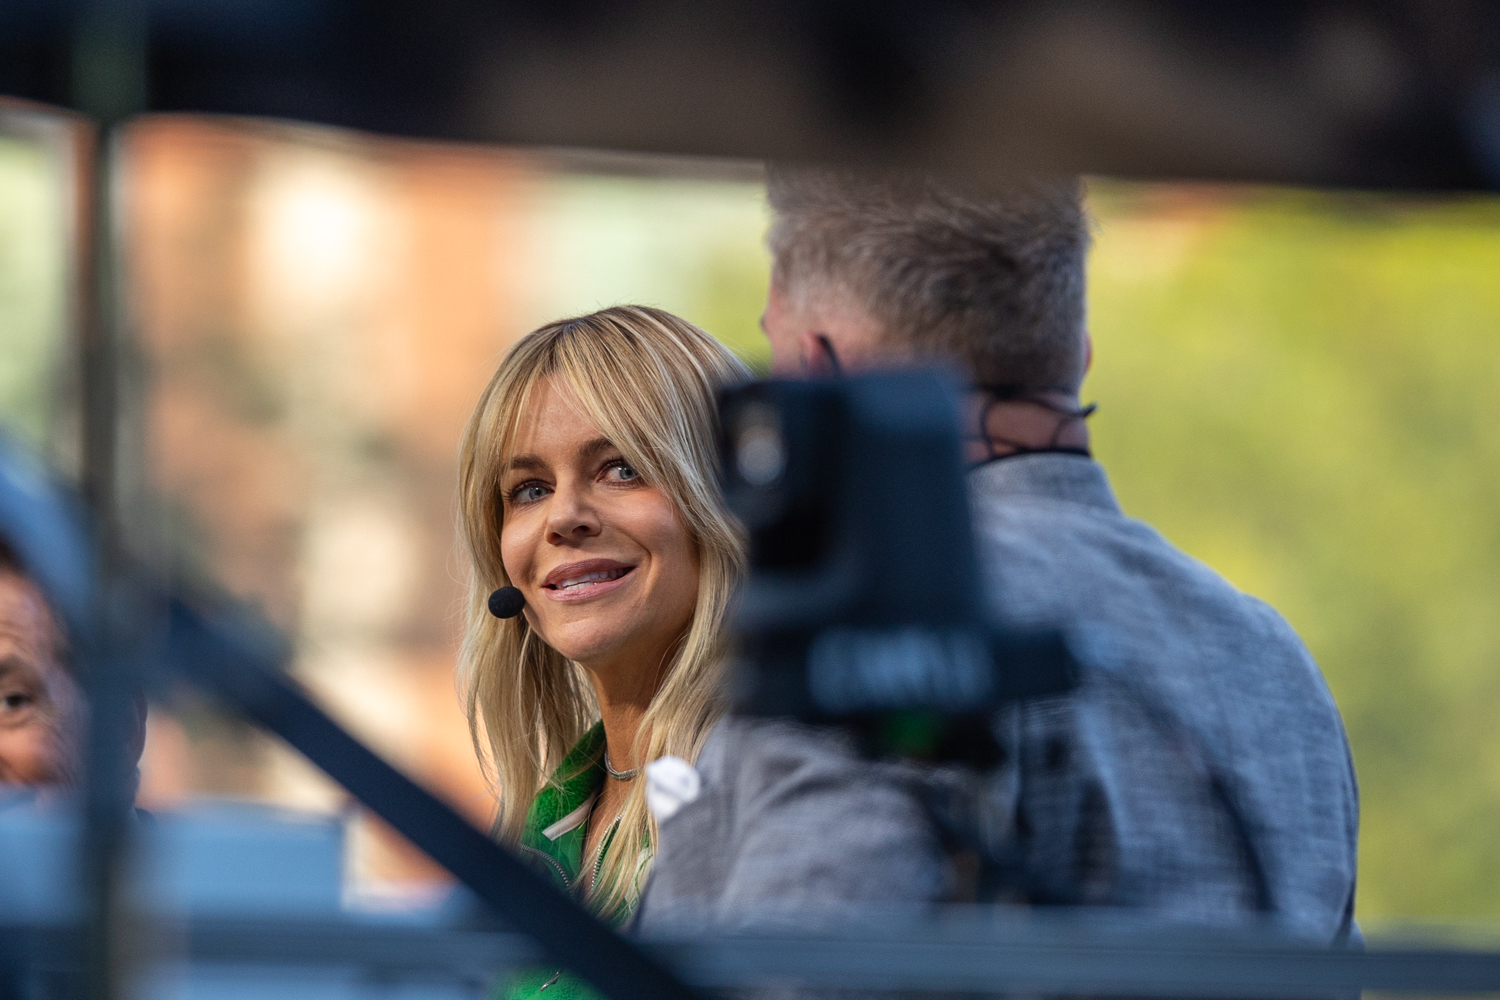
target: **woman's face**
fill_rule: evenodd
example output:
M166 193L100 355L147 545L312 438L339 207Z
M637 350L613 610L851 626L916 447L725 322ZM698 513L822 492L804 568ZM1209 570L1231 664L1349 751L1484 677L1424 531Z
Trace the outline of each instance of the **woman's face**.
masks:
M586 415L549 378L539 383L524 414L500 483L504 514L500 549L507 576L525 595L528 622L550 646L599 675L635 676L652 684L668 648L689 625L696 603L699 569L696 547L669 496L639 475Z

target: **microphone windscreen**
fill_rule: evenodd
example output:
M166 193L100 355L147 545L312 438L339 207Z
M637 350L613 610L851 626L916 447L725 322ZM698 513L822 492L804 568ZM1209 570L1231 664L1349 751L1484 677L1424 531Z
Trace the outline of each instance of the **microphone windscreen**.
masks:
M525 597L517 587L507 586L494 590L488 598L488 607L491 614L500 619L507 619L512 618L521 613L525 606Z

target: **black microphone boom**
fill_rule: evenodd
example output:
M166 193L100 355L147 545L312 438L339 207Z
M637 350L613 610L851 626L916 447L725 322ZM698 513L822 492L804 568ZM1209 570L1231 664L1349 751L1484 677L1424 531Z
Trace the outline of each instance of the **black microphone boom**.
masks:
M520 614L525 606L525 597L517 587L507 586L494 590L488 598L488 607L491 614L500 619L508 619Z

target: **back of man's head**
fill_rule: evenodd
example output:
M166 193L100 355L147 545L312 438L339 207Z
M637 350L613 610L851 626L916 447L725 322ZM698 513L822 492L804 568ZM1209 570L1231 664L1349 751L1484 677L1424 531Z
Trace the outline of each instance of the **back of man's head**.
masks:
M977 384L1076 392L1087 367L1085 323L1085 261L1091 237L1079 180L1030 180L981 191L914 175L859 175L839 171L773 168L768 173L768 195L774 217L768 241L773 258L773 292L798 303L819 296L863 310L873 322L882 349L899 357L958 361Z

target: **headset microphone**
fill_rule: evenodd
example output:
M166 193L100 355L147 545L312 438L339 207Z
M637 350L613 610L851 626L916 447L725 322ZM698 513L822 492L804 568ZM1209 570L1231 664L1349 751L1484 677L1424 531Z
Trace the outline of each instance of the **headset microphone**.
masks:
M510 585L493 590L488 599L488 607L491 614L500 619L507 619L512 618L520 614L524 608L526 603L523 593L517 588Z

